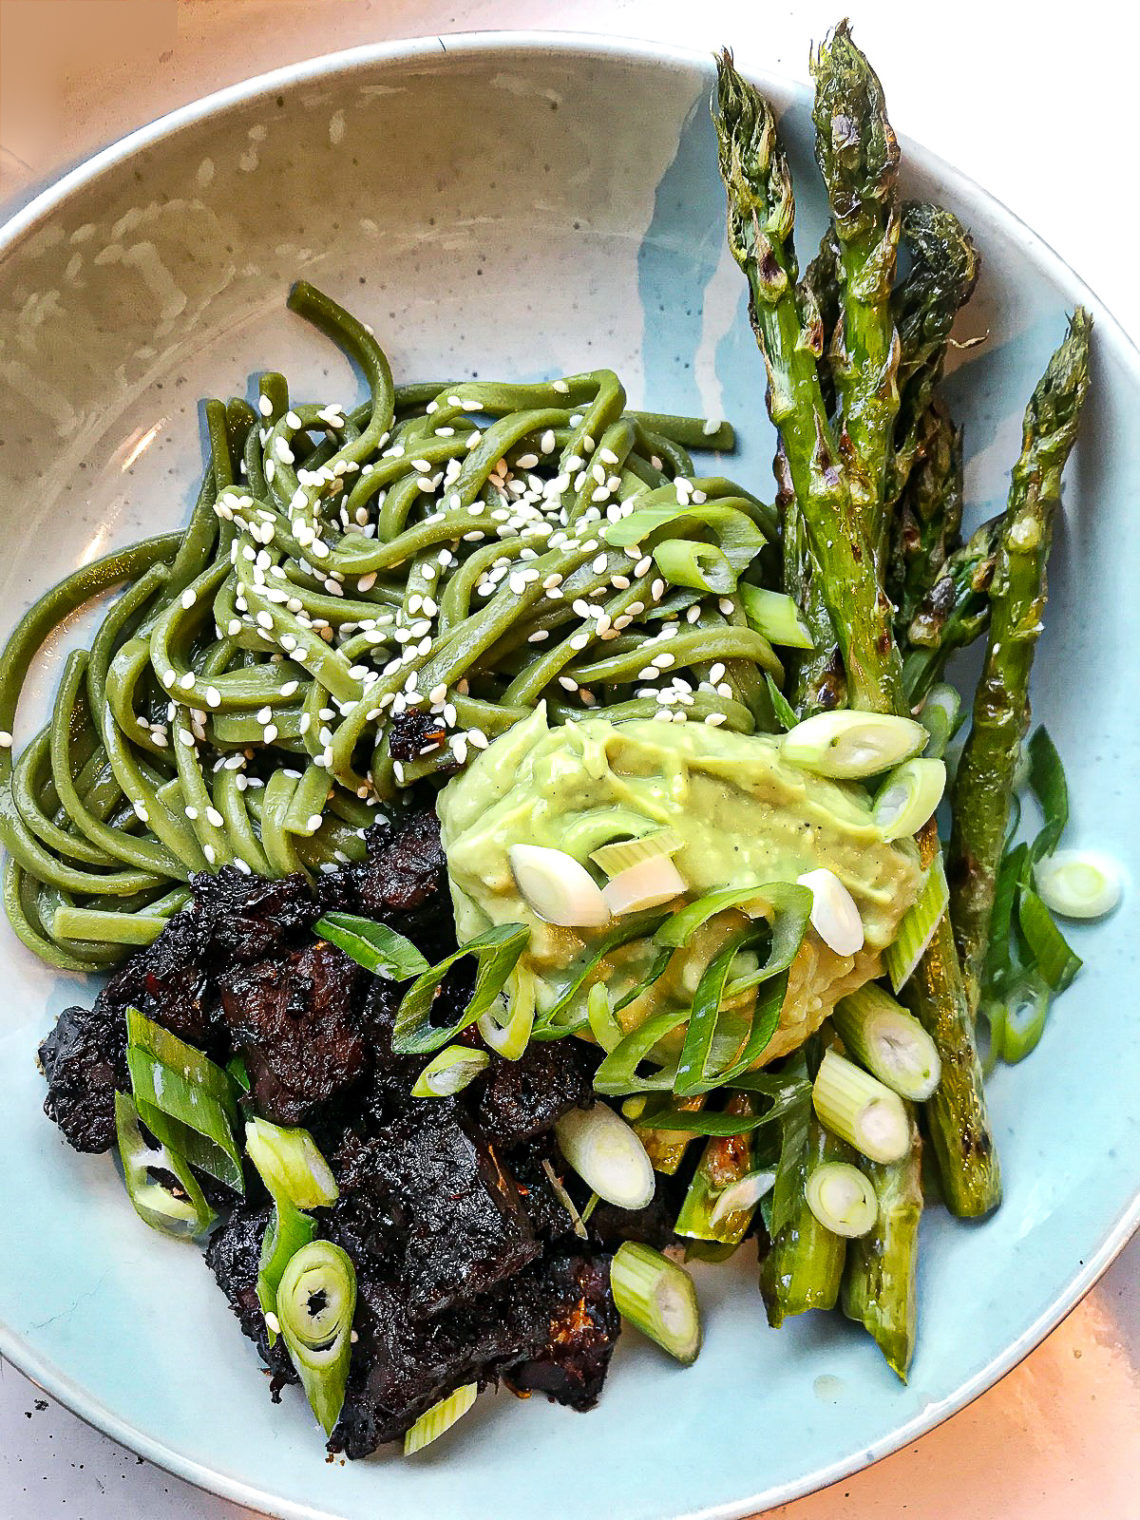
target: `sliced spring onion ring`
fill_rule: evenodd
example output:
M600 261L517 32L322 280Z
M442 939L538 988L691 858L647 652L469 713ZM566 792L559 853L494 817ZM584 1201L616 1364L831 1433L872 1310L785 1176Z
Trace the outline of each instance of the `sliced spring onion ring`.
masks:
M525 968L517 965L508 981L509 994L505 1006L502 998L496 999L477 1021L479 1033L484 1042L503 1059L512 1061L520 1059L526 1048L534 1026L536 987L534 974Z
M1035 1049L1043 1033L1053 992L1041 977L1031 973L1018 979L1017 983L1009 989L995 1016L991 1013L991 1038L1000 1038L1000 1057L1009 1064L1014 1064L1023 1059Z
M520 893L534 913L547 922L564 927L599 927L608 924L611 914L602 892L584 865L564 851L536 845L515 844L508 851L511 869Z
M813 1085L812 1102L821 1124L847 1142L870 1160L885 1164L900 1160L910 1149L910 1125L902 1099L883 1083L830 1048L825 1053Z
M709 1224L715 1228L719 1226L733 1214L746 1212L753 1209L772 1189L775 1179L775 1170L763 1169L747 1173L721 1191L709 1215Z
M1071 982L1083 963L1068 944L1044 903L1034 890L1027 886L1022 888L1018 901L1018 922L1028 950L1030 963L1054 992L1063 991Z
M825 776L840 779L863 779L887 771L920 752L926 746L928 734L921 724L911 719L893 715L845 710L815 714L799 723L781 738L781 755L786 761Z
M935 854L919 896L903 917L895 938L882 954L893 990L896 994L907 981L924 954L948 905L949 897L941 850Z
M806 650L814 649L811 635L799 614L798 606L790 595L742 582L737 588L745 614L750 625L775 645Z
M474 1047L459 1045L449 1045L442 1050L424 1067L411 1091L412 1097L431 1097L450 1096L464 1089L489 1065L490 1057L486 1052Z
M602 896L610 914L616 917L660 906L675 899L685 892L686 884L673 861L667 854L659 853L626 868L613 877L602 890Z
M309 1214L300 1211L283 1196L275 1199L273 1211L262 1239L256 1288L259 1303L267 1320L267 1332L270 1346L274 1345L277 1338L277 1293L286 1266L298 1250L312 1242L316 1233L316 1224Z
M600 1048L607 1053L615 1049L624 1037L624 1032L611 1007L610 995L605 985L599 982L590 987L587 997L587 1019L591 1032Z
M1122 876L1119 864L1109 856L1097 852L1073 849L1055 852L1035 862L1033 869L1033 877L1038 895L1048 908L1061 916L1074 919L1097 919L1116 909L1122 897Z
M798 721L796 712L775 682L769 672L764 672L765 679L775 718L783 730L787 732L794 728Z
M829 868L821 867L805 873L797 878L797 884L809 888L812 894L810 920L813 928L826 945L838 955L853 956L864 946L864 930L858 907L845 886Z
M498 997L530 939L530 929L525 925L507 923L494 926L418 976L404 995L394 1021L392 1047L395 1054L430 1054L442 1047L486 1013ZM438 1027L430 1023L434 1000L448 972L458 960L473 953L478 961L474 993L464 1012L450 1026Z
M141 1219L152 1228L177 1238L189 1239L202 1235L215 1217L188 1165L164 1145L150 1147L143 1137L135 1104L129 1096L116 1091L114 1105L117 1142L127 1190L132 1204ZM177 1181L177 1192L151 1174L156 1171L170 1173Z
M591 852L590 859L610 878L614 878L630 868L657 857L672 857L683 847L684 841L672 828L662 827L637 838L613 841Z
M843 1238L857 1238L870 1233L878 1217L878 1201L872 1182L856 1167L846 1162L826 1162L814 1167L808 1178L804 1195L809 1208L822 1227Z
M611 1285L616 1306L623 1317L683 1364L690 1365L699 1353L702 1337L699 1307L694 1283L688 1272L649 1246L626 1240L618 1249L611 1265Z
M286 1264L277 1293L277 1313L280 1331L316 1417L327 1434L331 1434L343 1404L351 1350L350 1338L356 1299L356 1277L352 1261L340 1247L328 1241L315 1240L296 1251Z
M254 1117L247 1121L245 1128L246 1151L273 1198L286 1197L296 1208L304 1210L332 1205L340 1195L332 1170L307 1129L282 1127L262 1118Z
M557 1121L554 1127L559 1146L569 1165L600 1198L621 1208L635 1210L646 1207L652 1200L655 1190L655 1177L649 1157L637 1132L604 1102L597 1102L589 1109L574 1109Z
M733 592L737 586L737 574L724 553L718 546L685 539L664 539L653 548L652 556L662 574L670 585L723 594Z
M840 1000L833 1013L833 1023L850 1055L892 1090L913 1101L925 1101L937 1088L941 1075L941 1061L934 1042L918 1021L882 989L874 984L869 984Z
M424 973L428 968L428 963L418 949L406 938L388 926L360 916L346 913L332 912L321 917L314 926L314 931L373 974L387 980L404 981Z
M960 726L963 718L961 697L954 687L946 683L937 683L931 689L917 718L929 735L924 754L928 758L939 759L944 756L948 745Z
M1058 845L1068 821L1069 813L1068 789L1063 764L1048 732L1042 724L1033 733L1026 748L1029 784L1042 810L1044 822L1031 847L1031 855L1035 861L1052 853Z
M454 1425L469 1411L476 1401L479 1389L478 1383L469 1383L462 1386L445 1398L439 1401L418 1418L404 1435L404 1456L413 1455L430 1445Z
M889 841L917 833L934 813L942 799L946 783L946 767L941 759L921 757L909 760L893 770L882 783L875 796L873 807L873 820L883 839Z
M558 1038L577 1031L586 1021L584 1017L574 1021L564 1021L564 1015L578 1000L581 992L602 962L613 951L638 938L654 936L664 922L668 921L669 914L651 913L644 918L631 917L616 923L592 943L571 971L569 982L555 1002L536 1017L532 1038L543 1039ZM645 988L643 984L629 995L630 1000Z
M717 914L731 908L738 908L754 917L766 917L774 910L767 883L716 889L668 916L656 931L654 937L659 944L677 948L685 946L697 929Z
M241 1194L245 1191L241 1159L234 1135L236 1108L231 1082L225 1071L200 1052L133 1008L126 1009L128 1043L126 1055L134 1099L140 1118L164 1146Z

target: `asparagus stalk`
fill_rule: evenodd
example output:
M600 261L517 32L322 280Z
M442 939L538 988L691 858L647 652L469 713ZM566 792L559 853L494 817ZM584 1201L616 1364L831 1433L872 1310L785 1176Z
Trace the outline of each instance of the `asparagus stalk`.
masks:
M1004 522L1001 514L980 526L966 543L950 554L939 577L926 593L904 634L904 679L910 704L918 705L941 677L951 653L973 642L988 626L990 614L989 593Z
M889 602L879 582L870 543L846 485L824 409L815 356L809 345L798 341L803 329L794 288L795 259L791 246L794 205L787 163L777 138L770 106L738 75L727 52L718 61L717 125L721 173L728 191L730 248L750 281L752 321L769 371L769 409L783 439L790 479L818 556L828 605L839 639L852 708L906 714L908 710ZM932 1120L944 1128L934 1149L952 1175L943 1177L947 1198L963 1200L962 1213L983 1214L1000 1200L1000 1180L988 1124L982 1081L968 1019L961 1027L962 979L952 954L927 954L915 975L922 983L925 1017L919 1017L937 1044L944 1068L956 1060L964 1081L944 1085L952 1101L930 1109ZM938 1043L943 1033L965 1041L970 1061Z
M891 303L900 342L899 383L900 399L887 487L888 500L897 500L919 455L924 420L942 373L951 331L957 313L974 292L979 269L979 255L966 229L950 211L924 203L907 203L902 211L902 240L911 257L909 277L896 288Z
M926 594L940 577L950 553L958 546L963 504L962 430L955 427L946 410L936 399L922 420L919 458L900 499L892 528L888 589L896 608L896 634L907 630Z
M800 718L846 705L846 684L833 623L824 598L822 571L797 503L782 446L777 455L776 474L781 486L778 500L783 522L783 569L785 590L795 598L813 641L813 651L789 658L788 695ZM813 353L821 360L837 332L840 316L839 255L833 232L829 229L800 283L799 294L806 335ZM826 362L819 363L819 375L825 406L830 417L836 409L836 393L832 371Z
M849 1318L861 1322L878 1344L890 1366L905 1383L915 1344L916 1318L916 1278L918 1231L923 1205L921 1181L921 1142L913 1112L908 1105L912 1135L911 1151L899 1161L886 1166L865 1162L862 1168L874 1185L879 1209L876 1224L868 1235L849 1241L842 1285L842 1308Z
M959 765L953 793L953 825L948 861L951 912L971 1013L978 1005L998 868L1003 851L1015 773L1030 715L1028 683L1047 596L1046 569L1063 470L1074 442L1088 382L1091 316L1078 306L1070 322L1067 336L1054 354L1029 403L1024 419L1022 453L1014 469L990 594L990 627L983 673L975 695L972 730Z
M921 960L900 992L901 999L933 1040L942 1065L938 1086L924 1106L929 1139L935 1155L947 1208L958 1217L980 1218L997 1206L1001 1197L1000 1168L989 1121L982 1069L975 1042L973 1023L955 947L950 918L944 913ZM920 839L927 856L940 846L932 823Z
M838 1301L847 1242L823 1226L808 1207L805 1194L807 1178L817 1165L837 1161L854 1161L854 1153L837 1137L826 1130L813 1115L810 1121L794 1215L777 1233L763 1262L759 1281L770 1325L778 1328L785 1318L816 1308L832 1309Z
M768 371L768 408L781 436L790 483L822 571L823 595L837 633L852 705L885 713L900 708L903 696L900 660L891 634L892 607L874 576L865 572L872 563L871 543L841 464L840 449L827 415L813 344L818 334L806 329L796 289L797 266L792 242L794 200L787 160L779 142L770 105L737 73L727 49L718 60L718 86L714 115L718 134L720 167L728 195L728 244L750 283L750 314Z
M838 256L837 269L842 311L832 351L832 371L842 411L841 445L853 497L869 542L877 544L899 395L897 381L899 342L891 306L900 226L897 186L900 149L886 114L882 85L868 61L852 40L848 23L842 21L812 57L816 160L828 195Z

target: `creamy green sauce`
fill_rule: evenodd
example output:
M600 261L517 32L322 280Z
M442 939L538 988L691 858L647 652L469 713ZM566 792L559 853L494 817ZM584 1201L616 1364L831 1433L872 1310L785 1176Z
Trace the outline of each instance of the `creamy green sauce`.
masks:
M774 736L745 736L709 726L636 720L615 725L602 717L549 728L542 708L499 738L441 792L438 805L460 943L497 923L525 922L532 934L521 964L536 977L538 1008L549 1007L569 983L571 969L604 930L562 928L539 920L518 892L507 856L512 845L527 842L563 850L588 865L590 852L608 841L668 825L684 842L674 858L691 900L719 887L794 880L819 865L829 867L853 895L863 922L867 946L856 958L835 956L810 930L793 970L779 1032L765 1059L785 1053L816 1027L839 996L878 972L878 952L894 938L900 919L917 895L923 878L914 842L881 840L863 788L822 778L782 762ZM686 1005L709 959L742 918L725 913L673 956L665 975L621 1014L627 1029L663 1007ZM653 959L649 944L638 940L603 961L599 975L617 996L637 983Z

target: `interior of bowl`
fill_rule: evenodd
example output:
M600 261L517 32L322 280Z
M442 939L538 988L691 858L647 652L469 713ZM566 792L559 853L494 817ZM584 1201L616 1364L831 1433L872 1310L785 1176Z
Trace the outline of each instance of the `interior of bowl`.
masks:
M361 385L344 361L283 308L289 283L304 274L374 326L399 378L533 378L609 365L621 374L634 404L731 417L742 445L725 470L768 496L773 437L764 413L764 373L747 320L741 277L726 253L705 63L624 46L501 37L373 50L301 69L188 111L28 210L0 252L0 509L8 547L0 571L5 629L55 579L106 550L185 520L201 467L200 398L245 393L261 368L284 369L300 397L356 399ZM703 1271L706 1350L686 1372L629 1334L595 1415L492 1396L424 1458L328 1464L304 1401L290 1389L279 1409L197 1251L148 1232L132 1213L110 1159L75 1156L43 1117L34 1048L58 1010L93 990L41 967L4 929L0 951L9 992L2 1032L0 1211L14 1245L0 1255L3 1352L109 1431L199 1482L286 1516L531 1516L555 1502L563 1520L745 1514L824 1482L910 1438L993 1381L1059 1317L1126 1236L1135 1173L1135 915L1130 899L1110 922L1074 937L1087 963L1028 1066L1001 1071L992 1088L1007 1200L990 1222L966 1227L931 1209L923 1225L920 1339L909 1386L898 1384L870 1342L836 1316L808 1316L777 1333L766 1328L752 1264ZM1074 801L1073 839L1136 861L1134 703L1117 665L1135 645L1136 536L1122 529L1140 472L1138 359L1108 318L1100 323L1092 400L1068 484L1034 704L1065 755ZM962 355L948 390L966 430L971 511L995 511L1017 448L1020 412L1081 288L1045 247L975 190L912 152L906 189L949 202L972 226L984 254L984 280L961 333L987 341ZM769 81L785 108L804 256L823 225L803 101ZM16 731L20 745L40 722L70 634L42 660Z

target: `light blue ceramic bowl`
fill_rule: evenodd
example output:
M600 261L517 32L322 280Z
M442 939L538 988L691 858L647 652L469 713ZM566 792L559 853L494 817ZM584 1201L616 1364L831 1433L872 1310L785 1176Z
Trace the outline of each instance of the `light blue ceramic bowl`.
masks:
M612 364L654 409L728 414L743 442L731 471L766 492L773 441L740 277L725 253L722 199L707 108L709 62L636 44L501 34L365 49L285 70L180 111L91 160L23 210L0 239L0 505L6 548L0 575L5 630L51 581L108 548L184 520L200 468L198 398L243 390L252 371L277 366L320 397L355 394L349 370L283 310L287 285L303 272L373 322L401 376L491 374L521 378ZM631 1334L620 1349L599 1411L585 1418L536 1400L490 1397L426 1457L330 1465L301 1398L271 1408L265 1379L196 1251L149 1233L133 1215L110 1160L73 1155L44 1118L33 1050L59 1008L93 991L45 970L2 931L5 1010L0 1038L0 1350L83 1416L172 1470L228 1496L288 1517L603 1520L743 1515L826 1483L912 1439L986 1388L1031 1348L1083 1294L1136 1222L1137 929L1134 891L1111 922L1073 936L1087 963L1028 1064L998 1073L991 1090L1008 1191L1002 1211L982 1226L955 1224L934 1209L923 1223L920 1338L909 1387L898 1384L869 1340L836 1316L809 1316L777 1333L768 1330L749 1268L701 1274L708 1342L696 1367L683 1372ZM984 277L962 335L989 334L948 380L951 405L966 425L970 503L979 516L1002 501L1024 401L1078 299L1098 311L1093 392L1068 487L1034 704L1065 755L1076 806L1071 839L1113 851L1137 874L1136 703L1140 358L1105 312L1040 239L945 166L909 148L906 189L948 202L972 227L984 253ZM805 250L814 247L824 211L810 164L807 102L780 80L763 81L786 113ZM38 698L54 686L61 654L54 648L39 675ZM41 714L21 713L18 742Z

